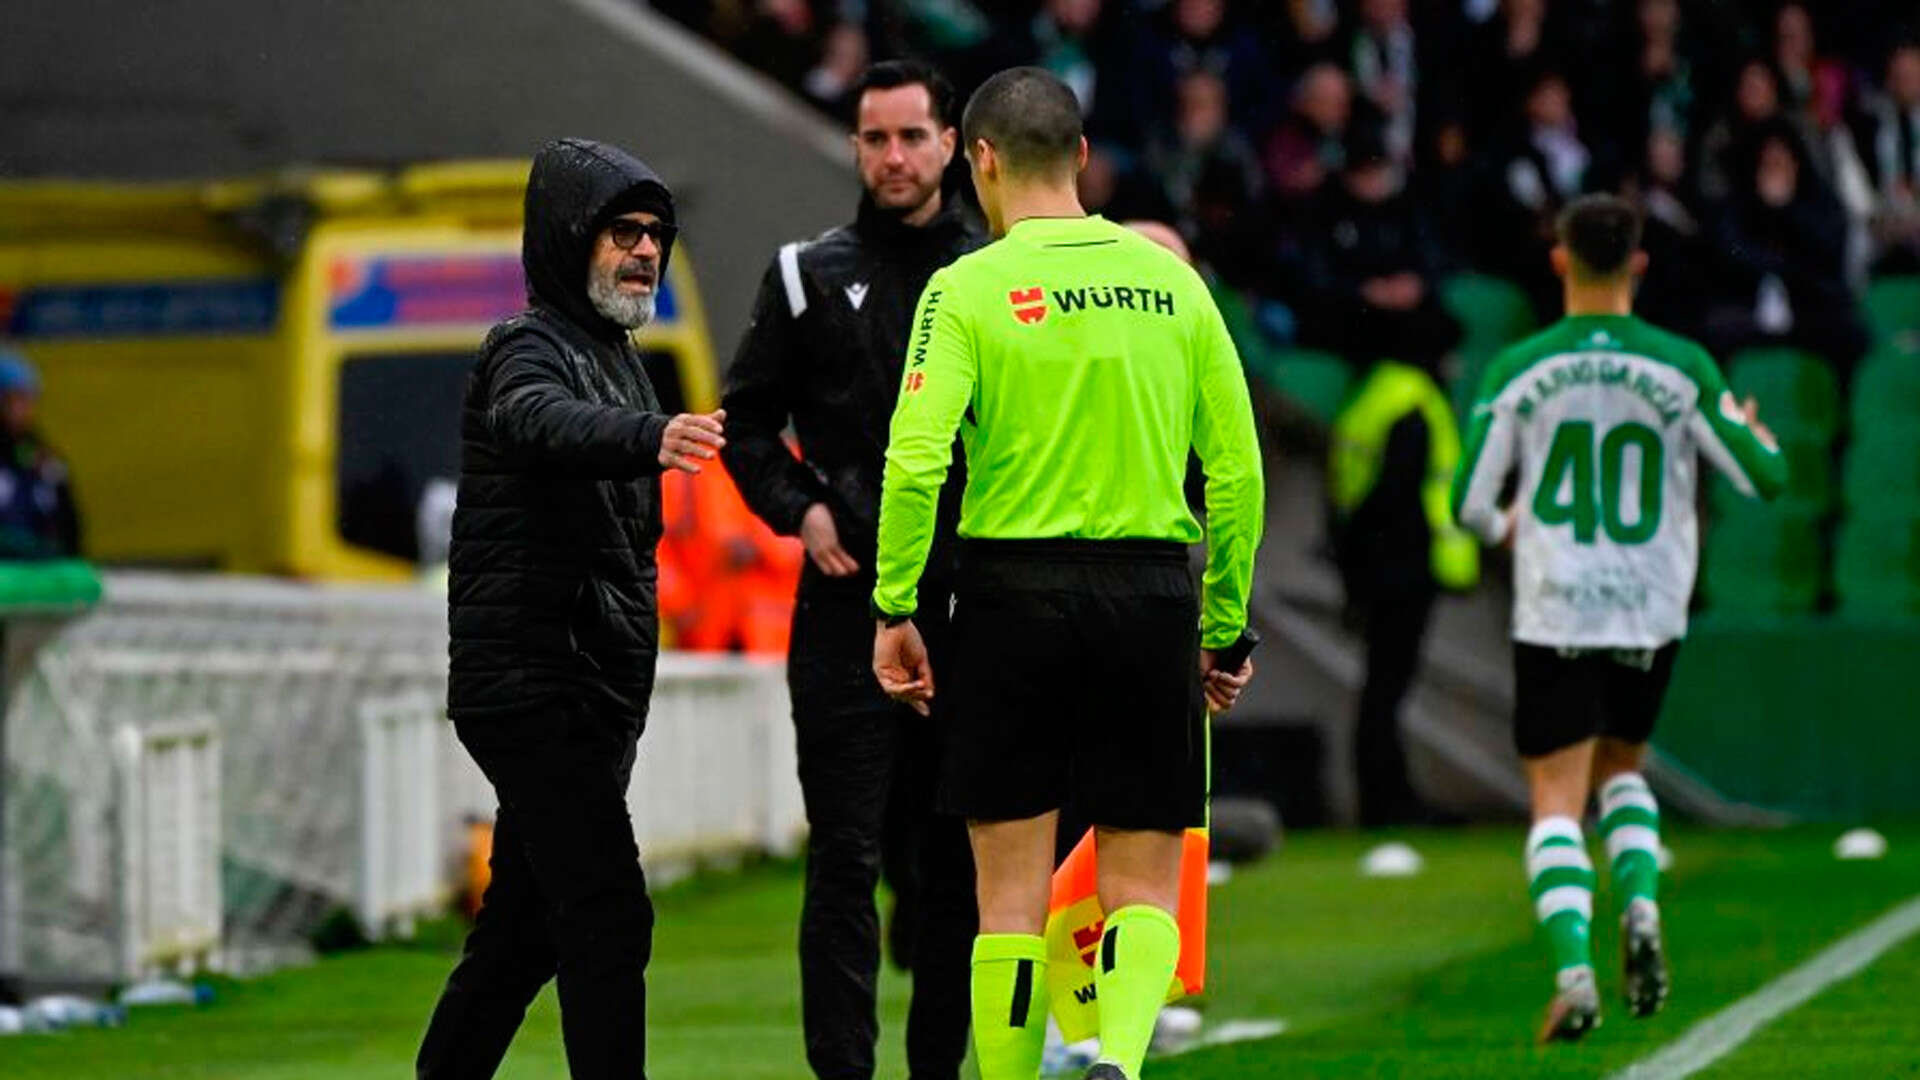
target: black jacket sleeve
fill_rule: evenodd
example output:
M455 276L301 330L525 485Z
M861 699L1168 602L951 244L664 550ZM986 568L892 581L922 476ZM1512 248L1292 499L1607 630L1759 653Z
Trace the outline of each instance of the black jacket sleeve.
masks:
M83 537L81 519L70 478L64 478L57 488L57 499L54 514L55 535L60 554L70 558L80 558L83 554Z
M727 414L727 443L721 457L750 509L780 535L796 535L811 503L826 501L826 486L787 447L781 437L796 403L801 356L797 343L798 328L789 308L778 265L771 266L762 282L750 323L727 375L722 405Z
M1422 507L1422 490L1427 477L1430 434L1425 418L1416 408L1396 422L1389 430L1376 484L1368 499L1403 512L1406 507Z
M488 374L486 413L489 428L505 452L527 461L561 466L597 479L623 480L661 473L659 455L663 432L670 418L662 414L620 408L581 400L565 380L565 359L541 339L528 335L503 341Z

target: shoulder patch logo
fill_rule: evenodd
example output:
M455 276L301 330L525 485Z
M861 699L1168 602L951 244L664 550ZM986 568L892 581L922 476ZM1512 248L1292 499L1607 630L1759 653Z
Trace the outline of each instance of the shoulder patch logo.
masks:
M1037 286L1032 288L1012 290L1007 294L1014 318L1022 324L1033 325L1040 323L1046 318L1048 311L1043 288Z
M869 290L869 285L865 283L855 283L845 287L845 293L853 309L859 311Z
M906 391L911 394L919 392L924 385L925 380L923 371L912 371L907 376L905 384Z

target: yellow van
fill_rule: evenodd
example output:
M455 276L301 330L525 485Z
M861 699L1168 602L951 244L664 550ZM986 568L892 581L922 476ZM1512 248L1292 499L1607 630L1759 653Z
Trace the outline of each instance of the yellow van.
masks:
M22 182L0 183L0 343L31 358L43 376L42 426L72 467L90 557L101 562L275 573L322 579L401 579L413 574L458 463L458 416L465 375L488 326L525 305L518 244L526 162L460 162L417 166L396 173L318 172L199 184L135 185ZM716 368L690 260L681 245L658 298L656 320L635 337L666 408L707 410L718 401Z

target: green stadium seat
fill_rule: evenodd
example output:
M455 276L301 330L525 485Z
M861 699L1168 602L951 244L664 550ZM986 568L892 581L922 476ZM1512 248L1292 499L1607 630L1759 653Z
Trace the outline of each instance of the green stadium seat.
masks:
M1909 352L1920 352L1920 275L1882 277L1869 285L1865 300L1866 312L1875 343L1881 346L1889 346Z
M1533 332L1537 326L1534 311L1525 293L1517 286L1501 278L1472 274L1460 274L1447 279L1442 285L1441 298L1445 307L1462 325L1463 331L1460 352L1478 359L1484 359Z
M1886 427L1905 428L1920 426L1920 353L1907 353L1891 349L1883 349L1870 356L1857 371L1852 381L1851 416L1856 437Z
M1843 498L1850 512L1855 515L1896 510L1920 510L1920 423L1912 426L1886 426L1860 432L1847 449L1843 478Z
M1210 279L1209 286L1217 308L1240 354L1243 366L1251 376L1272 388L1276 379L1278 363L1283 350L1272 342L1258 327L1246 299L1241 293L1219 281Z
M1214 298L1249 374L1270 390L1287 398L1320 423L1330 424L1352 386L1353 372L1339 356L1316 350L1294 349L1276 345L1257 325L1251 308L1239 292L1216 282L1211 286Z
M1841 610L1847 614L1885 616L1920 616L1920 510L1901 512L1855 513L1840 530L1835 561L1835 584Z
M1441 302L1462 325L1463 335L1458 351L1459 369L1449 393L1458 415L1466 416L1477 390L1482 371L1499 351L1534 332L1538 325L1531 304L1523 290L1502 278L1473 274L1460 274L1447 279L1441 287Z
M1728 367L1728 381L1736 396L1758 398L1762 422L1783 437L1802 436L1830 443L1839 428L1841 416L1839 387L1833 373L1817 355L1792 348L1747 349L1735 355Z
M1832 450L1828 439L1797 434L1780 436L1780 444L1788 466L1788 486L1776 502L1779 507L1820 518L1833 508L1835 497ZM1743 507L1753 505L1754 500L1738 492L1733 485L1716 471L1710 484L1713 505L1720 510L1736 512Z
M1822 592L1822 552L1816 518L1808 514L1756 505L1729 509L1717 515L1708 536L1701 585L1709 607L1717 613L1744 615L1782 615L1812 612Z
M1314 350L1289 350L1280 354L1273 378L1274 388L1293 401L1314 418L1330 425L1353 387L1354 377L1350 366L1337 355Z

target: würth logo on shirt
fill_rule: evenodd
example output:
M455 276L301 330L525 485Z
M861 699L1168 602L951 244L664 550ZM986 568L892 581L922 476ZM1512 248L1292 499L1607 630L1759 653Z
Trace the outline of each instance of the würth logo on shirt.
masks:
M919 371L912 371L906 376L905 388L908 393L916 393L923 387L925 379L923 373Z
M1014 316L1021 324L1032 325L1040 323L1046 318L1048 311L1044 289L1039 286L1026 289L1018 289L1008 292L1008 298Z

